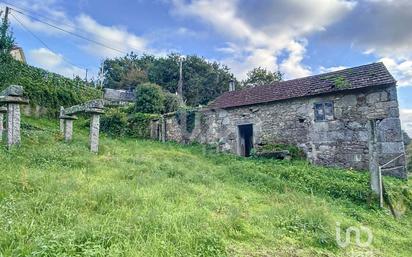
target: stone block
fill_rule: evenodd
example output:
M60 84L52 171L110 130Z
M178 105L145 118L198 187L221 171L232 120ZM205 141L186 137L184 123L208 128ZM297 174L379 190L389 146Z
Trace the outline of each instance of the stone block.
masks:
M402 134L401 123L399 118L387 118L380 121L377 125L377 138L378 142L402 142Z
M377 144L378 146L378 151L382 154L403 154L405 151L403 142L382 142Z
M393 87L388 87L390 88L386 89L386 91L388 94L388 100L391 101L397 101L397 90L395 86L391 86Z
M24 90L22 86L16 85L12 85L4 89L0 94L0 96L23 96Z
M367 104L371 105L376 103L380 102L380 96L381 98L380 92L374 92L372 93L371 93L366 96L366 100Z

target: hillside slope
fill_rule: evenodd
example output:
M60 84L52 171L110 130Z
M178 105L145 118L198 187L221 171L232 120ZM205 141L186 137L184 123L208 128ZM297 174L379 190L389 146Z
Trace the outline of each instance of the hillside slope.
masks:
M409 256L412 252L412 201L411 184L391 178L384 179L398 210L404 215L396 221L386 210L379 210L369 204L368 175L340 169L330 169L311 166L304 162L295 162L243 159L228 155L214 153L200 146L179 146L174 144L126 139L118 140L102 137L100 155L90 154L87 147L87 131L75 127L75 140L70 144L63 143L58 133L57 121L23 119L23 147L9 151L0 148L0 256L225 256L349 256L352 252L380 256ZM336 221L343 231L350 226L367 226L373 232L373 244L367 248L362 248L352 245L341 249L336 242Z

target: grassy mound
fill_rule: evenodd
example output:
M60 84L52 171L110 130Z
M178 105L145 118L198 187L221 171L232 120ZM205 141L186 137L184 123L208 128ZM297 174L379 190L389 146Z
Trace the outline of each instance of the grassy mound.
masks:
M117 140L101 136L101 154L95 156L89 152L87 146L87 131L75 127L74 141L70 144L63 143L58 133L57 121L35 120L25 118L23 126L23 146L12 150L0 149L0 255L9 256L348 256L352 253L377 256L410 256L412 249L411 183L385 177L385 182L398 210L404 215L396 220L387 211L375 208L368 187L368 174L339 169L324 168L312 166L302 161L294 162L238 158L234 156L214 153L200 146L181 146L171 143L162 144L158 142L127 139ZM343 238L343 231L350 226L365 226L371 229L373 236L373 244L365 249L352 244L346 248L340 248L336 241L336 222L340 223ZM361 241L367 241L364 232Z

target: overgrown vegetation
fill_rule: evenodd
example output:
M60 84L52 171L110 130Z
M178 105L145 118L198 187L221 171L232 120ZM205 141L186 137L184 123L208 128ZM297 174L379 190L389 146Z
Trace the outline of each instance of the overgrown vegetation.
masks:
M282 151L288 151L290 155L291 158L297 160L302 160L306 159L306 157L304 151L300 148L294 145L282 144L263 144L256 147L253 152L253 155L257 157L263 155L270 155L270 153L272 153Z
M140 113L131 112L130 109L120 108L112 108L107 110L101 118L101 131L104 132L113 137L120 137L127 136L137 138L150 138L150 121L156 118L159 118L159 115L154 114Z
M336 88L341 89L345 89L350 88L351 85L350 84L348 80L343 76L335 76L337 77L333 78L333 82Z
M59 111L60 106L64 106L66 107L82 103L86 101L102 97L101 91L89 86L79 79L72 80L56 74L48 72L42 69L33 67L14 60L8 56L0 57L0 90L1 90L12 84L15 84L23 86L26 94L30 100L32 105L37 105L48 108L51 114L54 115Z
M395 219L385 210L378 210L375 203L369 202L368 174L339 169L316 167L301 161L290 162L258 159L247 159L211 152L198 145L189 146L130 139L114 140L102 135L99 155L90 153L87 146L88 132L76 126L74 140L70 145L62 142L58 132L58 122L23 118L23 146L12 150L0 149L0 255L9 256L347 256L353 252L362 257L371 253L375 256L410 256L412 249L411 183L385 177L385 185L394 199L395 207L404 214L401 218ZM336 222L340 222L342 231L351 226L367 226L373 232L373 244L367 248L359 248L352 244L346 249L338 248L335 239Z
M102 95L100 91L93 88L91 84L86 83L77 77L74 81L54 73L48 72L42 69L30 66L15 60L10 56L10 51L13 46L14 40L7 21L3 17L0 29L0 91L12 84L23 85L26 94L30 100L30 105L38 105L47 108L51 115L55 115L59 112L60 106L69 106L81 103L96 98L101 98Z

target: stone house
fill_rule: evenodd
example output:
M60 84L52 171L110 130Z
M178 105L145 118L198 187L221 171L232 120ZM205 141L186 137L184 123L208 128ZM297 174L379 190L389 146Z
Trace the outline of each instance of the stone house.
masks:
M316 164L365 170L369 169L372 155L376 156L378 164L382 165L405 153L403 142L397 97L396 81L381 62L323 74L235 91L233 85L229 86L232 90L223 94L205 108L185 116L184 121L175 113L165 115L162 119L152 122L152 138L182 142L196 141L200 143L216 145L221 151L226 151L245 156L249 156L253 147L268 144L288 144L297 146L304 150L309 161ZM382 170L383 174L407 178L405 155Z

